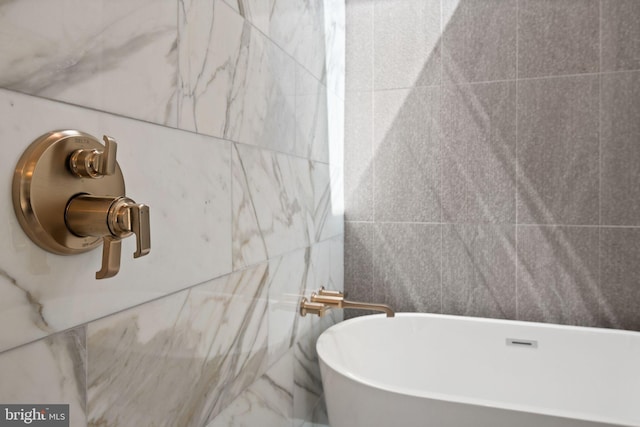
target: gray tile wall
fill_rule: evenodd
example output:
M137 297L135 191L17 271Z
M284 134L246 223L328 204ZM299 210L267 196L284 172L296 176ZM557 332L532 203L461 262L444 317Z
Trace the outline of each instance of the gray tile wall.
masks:
M421 311L640 330L640 297L637 263L640 245L640 5L637 0L444 0L437 2L347 0L347 29L345 163L345 289L356 299L390 303L399 311Z

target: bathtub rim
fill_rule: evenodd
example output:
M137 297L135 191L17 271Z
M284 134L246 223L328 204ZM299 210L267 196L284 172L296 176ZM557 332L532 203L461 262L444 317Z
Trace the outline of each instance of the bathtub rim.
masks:
M342 321L326 329L319 337L316 343L316 349L320 362L336 373L364 386L373 388L400 395L468 405L472 405L496 409L508 410L597 423L611 424L622 427L640 427L640 424L630 424L633 420L626 420L618 418L593 415L588 417L583 413L559 410L551 408L543 408L535 406L496 401L407 388L395 387L391 385L383 384L363 378L345 370L337 369L335 360L330 362L323 355L323 343L331 333L347 327L351 324L386 318L385 314L375 314L362 316ZM443 314L402 312L404 313L396 313L396 318L432 318L458 320L491 324L507 324L515 326L533 327L550 330L580 330L578 331L630 336L640 339L640 331L578 326L526 321L464 316Z

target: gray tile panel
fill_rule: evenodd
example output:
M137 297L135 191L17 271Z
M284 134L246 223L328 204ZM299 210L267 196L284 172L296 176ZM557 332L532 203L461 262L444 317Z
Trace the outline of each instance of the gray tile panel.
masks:
M418 224L378 223L375 227L374 272L374 302L383 302L378 299L380 290L384 290L384 302L390 305L398 312L441 312L441 225Z
M523 320L586 326L598 326L599 278L598 245L599 233L597 227L524 226L518 228L518 256L519 260L517 278L518 319Z
M374 94L374 169L374 205L376 221L402 221L435 222L440 221L440 122L439 118L440 96L440 89L435 87L406 90L381 91Z
M459 2L451 1L443 1L443 81L464 82L490 81L512 79L516 77L516 56L517 0L463 0Z
M441 79L440 24L440 0L385 0L374 2L374 89L388 89L439 84Z
M516 82L501 82L491 84L461 85L444 87L442 105L443 147L442 190L443 220L447 222L468 223L515 223L516 107Z
M558 224L595 225L599 223L599 202L598 198L599 176L599 152L598 123L599 95L598 76L578 76L518 81L518 223L533 224Z
M515 225L454 225L443 225L443 312L447 314L512 319L516 318Z
M599 0L520 0L518 8L518 77L532 77L588 73L593 73L599 71Z
M634 228L602 228L601 233L600 259L602 271L602 293L600 302L601 308L601 326L625 329L640 330L640 286L638 286L638 277L640 277L640 229Z
M602 71L640 70L640 3L636 0L602 0L601 34L602 52Z
M601 186L602 220L602 225L640 225L640 148L640 72L604 74L601 80L602 87L601 120L601 147L602 155L601 165L602 169L601 174L602 182Z

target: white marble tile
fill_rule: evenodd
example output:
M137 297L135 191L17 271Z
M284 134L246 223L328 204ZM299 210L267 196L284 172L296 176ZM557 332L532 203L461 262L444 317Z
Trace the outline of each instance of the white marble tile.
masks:
M317 354L315 345L318 337L324 330L344 319L342 310L331 309L322 319L314 316L299 317L294 327L294 354L295 358L294 367L294 422L302 422L311 420L311 414L322 394L322 385ZM312 246L309 253L309 265L305 282L304 295L309 295L323 286L330 290L343 290L343 282L341 262L338 258L342 256L342 236L338 237L321 242Z
M5 243L0 249L0 321L3 326L0 335L0 351L164 295L230 272L231 266L230 143L207 137L101 113L0 89L0 139L4 140L0 165L6 185L0 187L0 238ZM124 239L120 273L113 278L98 281L93 278L101 263L101 250L97 249L80 255L62 256L51 254L37 247L22 230L13 211L10 185L15 165L22 153L34 139L48 131L75 127L99 138L105 132L118 140L118 158L124 174L128 197L150 206L152 248L150 255L134 260L132 256L135 245L134 238Z
M86 363L85 328L81 327L51 336L46 338L0 354L0 401L4 404L68 404L70 412L69 426L74 427L86 427Z
M328 96L326 87L301 66L296 66L296 155L321 162L329 163L328 129Z
M309 263L307 281L306 283L308 291L316 291L322 287L329 289L336 289L332 286L331 279L331 263L332 259L331 255L332 245L330 240L327 240L313 245L310 249Z
M330 173L331 209L332 215L337 216L339 230L339 234L344 234L344 166L345 114L345 103L344 99L337 96L330 92L328 94L328 142Z
M305 1L293 0L275 0L271 11L268 36L291 55L315 77L319 80L323 81L325 74L325 62L326 48L325 43L324 2L320 0ZM260 0L252 0L255 2Z
M329 423L326 405L325 400L323 395L314 408L309 420L304 422L300 427L329 427Z
M233 269L236 270L255 263L268 259L267 246L260 229L256 208L253 201L252 194L253 189L249 185L249 177L254 173L253 169L257 159L258 151L248 151L255 156L245 156L241 158L235 143L232 147L232 205L233 209L232 242Z
M331 166L321 163L313 162L311 174L314 201L313 210L313 220L315 235L314 242L322 241L344 233L344 225L343 214L339 207L334 204L334 199L332 193L336 178L331 176ZM339 168L332 171L337 172Z
M233 239L234 245L233 252L234 268L252 264L309 245L312 239L311 229L313 196L308 161L236 143L232 159L233 181Z
M252 427L256 426L265 427L284 427L293 425L293 352L289 351L259 379L246 390L217 416L213 420L207 427L222 427L241 426Z
M235 11L240 14L241 12L241 7L243 8L242 0L224 0L225 3L231 8ZM246 16L243 13L242 16Z
M330 182L330 166L324 163L310 161L241 144L235 144L235 151L232 157L233 181L233 192L232 197L234 226L233 243L233 264L235 269L278 256L293 250L306 247L311 244L343 233L342 213L333 211Z
M295 153L295 62L270 40L250 25L235 11L222 1L196 0L180 1L180 35L179 40L180 62L180 87L179 126L184 129L289 153Z
M282 48L300 64L308 70L319 80L324 81L325 71L325 8L326 1L322 0L305 1L293 0L225 0L231 7Z
M277 258L270 260L269 265L270 278L269 293L269 363L273 363L287 353L293 345L298 324L302 319L299 314L299 303L303 296L309 297L307 282L309 276L310 258L310 248L305 248Z
M315 319L311 327L296 343L294 347L294 423L298 423L309 420L312 412L322 395L323 390L317 353L315 346L317 339L322 331L333 322L332 312L319 320Z
M310 331L319 320L313 316L300 317L299 312L299 302L302 297L309 297L312 292L316 292L322 287L334 290L343 290L343 240L341 235L304 249L295 251L270 261L269 266L270 271L269 300L269 357L270 363L274 362L293 346L296 341L304 338L306 333ZM332 314L331 325L342 318L340 309Z
M322 287L332 290L344 290L343 269L343 240L341 235L314 245L307 249L305 275L300 292L302 296L309 297L312 292L316 292ZM328 311L329 316L319 319L315 316L296 317L293 326L293 342L306 341L305 345L310 346L324 329L342 320L343 316L342 310L333 309Z
M262 32L268 36L270 31L270 26L271 18L275 3L279 0L225 0L227 4L240 14Z
M128 427L134 425L148 425L172 427L204 426L209 422L267 370L267 296L268 266L264 263L254 267L89 324L88 329L88 414L90 424Z
M326 56L325 60L326 68L325 78L323 81L331 94L337 95L340 99L345 99L345 73L346 51L346 9L344 0L324 0L324 29Z
M0 87L89 107L170 126L176 126L177 54L175 46L177 35L177 10L175 2L146 0L100 0L89 2L74 0L22 0L2 2L0 8Z

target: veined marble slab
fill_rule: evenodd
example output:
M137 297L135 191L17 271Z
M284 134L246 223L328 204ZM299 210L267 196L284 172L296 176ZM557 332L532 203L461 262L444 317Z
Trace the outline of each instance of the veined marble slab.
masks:
M0 401L4 404L69 404L69 426L74 427L87 427L86 412L86 334L84 326L68 331L52 335L46 338L0 354Z
M324 31L326 51L326 56L325 60L326 68L325 78L323 81L331 94L335 95L344 101L345 97L345 72L346 50L346 9L344 0L324 0Z
M275 362L298 341L306 339L308 333L313 332L314 326L320 320L315 316L300 317L298 308L302 296L309 298L312 292L316 292L322 287L333 290L343 290L343 240L341 235L328 240L315 244L308 248L292 252L270 261L269 316L269 357L270 363ZM341 310L332 312L332 320L337 321L342 320Z
M98 0L89 2L74 0L23 0L0 2L0 87L106 111L170 126L176 126L177 88L177 10L175 2L146 0Z
M339 205L334 204L336 201L333 195L333 191L341 191L335 187L340 186L339 177L331 175L332 169L329 165L321 163L312 162L312 173L313 193L314 201L313 206L314 242L319 242L344 233L344 227L343 212ZM337 170L333 168L333 173Z
M302 157L309 158L320 162L329 163L328 118L328 103L326 87L301 66L296 66L296 153Z
M265 427L280 427L293 426L293 351L289 351L261 377L220 413L207 427L224 427L239 426L252 427L256 426Z
M309 420L312 413L322 396L323 390L319 363L315 345L320 334L329 327L337 322L342 316L341 310L332 310L318 321L312 323L309 329L304 328L304 333L300 336L294 347L294 423L297 425Z
M295 153L295 62L270 40L245 21L242 17L221 0L180 0L180 35L179 39L180 63L180 92L179 125L183 129L289 153Z
M230 143L203 136L89 110L0 89L0 138L3 142L0 163L4 185L0 189L0 238L4 243L0 248L0 331L0 351L74 326L228 273L231 267ZM12 207L11 188L14 168L20 156L34 139L51 130L75 128L100 138L105 132L118 140L118 160L123 171L128 197L150 206L152 248L150 255L134 260L135 238L124 239L120 273L113 278L97 281L94 277L101 264L101 250L97 249L80 255L62 256L51 254L37 247L21 229Z
M321 397L323 391L318 359L315 346L318 337L324 330L343 319L343 311L334 309L328 311L324 317L320 318L313 316L298 317L294 326L294 426L310 419L310 415ZM343 290L342 243L342 237L340 236L318 243L310 248L309 259L304 295L308 296L323 286L328 289L335 290Z
M314 75L319 80L323 80L325 73L325 25L324 0L303 1L297 0L226 0L229 5L259 29Z
M342 313L339 309L322 318L310 315L301 318L297 310L302 295L307 297L322 286L331 289L343 290L342 265L342 237L339 236L304 249L298 250L269 261L269 364L273 365L266 374L247 389L208 426L262 426L297 425L301 422L314 419L311 413L322 393L315 344L318 335L331 325L342 319Z
M268 264L264 263L257 266L106 318L88 325L88 405L89 425L96 426L126 427L148 425L172 427L204 426L226 407L246 388L265 372L267 359L267 318Z
M269 261L270 278L269 295L269 364L273 364L290 350L295 341L297 325L304 320L299 314L299 303L303 296L309 297L310 293L307 293L307 284L310 279L310 258L311 248L304 248L282 256Z
M301 427L330 427L329 424L327 411L325 399L323 395L314 408L309 420L304 423Z
M334 213L332 205L329 165L285 155L236 143L232 153L233 189L233 264L235 269L271 258L342 233L341 214Z

